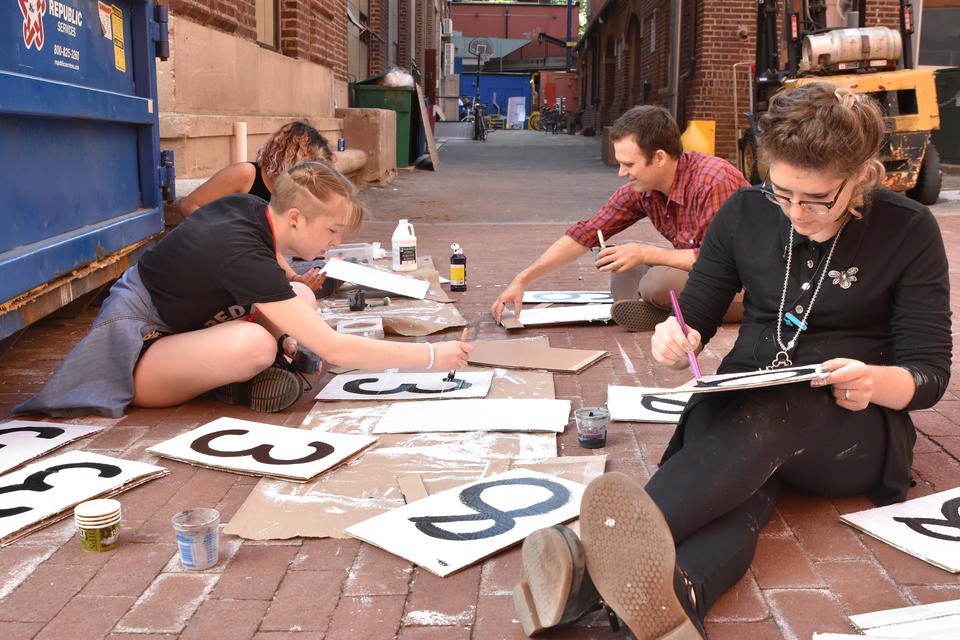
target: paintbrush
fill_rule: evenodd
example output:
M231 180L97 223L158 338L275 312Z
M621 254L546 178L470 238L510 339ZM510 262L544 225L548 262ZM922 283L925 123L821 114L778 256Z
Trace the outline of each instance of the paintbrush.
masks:
M446 381L454 381L456 374L456 369L453 369L448 372L447 376L442 380ZM468 327L465 327L462 331L460 338L460 342L465 342L467 338L468 334Z

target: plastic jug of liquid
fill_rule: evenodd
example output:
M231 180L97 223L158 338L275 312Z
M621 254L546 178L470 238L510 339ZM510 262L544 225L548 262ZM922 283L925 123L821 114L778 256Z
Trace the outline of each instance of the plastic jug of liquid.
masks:
M409 223L407 219L400 219L392 237L392 269L395 271L412 271L417 269L417 252L416 248L417 242L413 226Z

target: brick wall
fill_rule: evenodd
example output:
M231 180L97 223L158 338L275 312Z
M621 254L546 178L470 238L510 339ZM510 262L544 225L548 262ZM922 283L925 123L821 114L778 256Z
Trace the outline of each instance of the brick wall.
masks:
M279 49L282 54L318 63L331 68L338 80L346 80L347 33L346 28L346 0L281 0L278 18L280 32ZM170 9L176 15L246 40L256 41L255 5L253 0L171 0Z
M755 60L756 3L752 0L682 0L683 18L680 55L679 119L682 128L691 119L716 120L716 154L732 161L736 159L736 130L746 126L746 119L734 114L748 110L750 90L749 65L739 65L737 73L738 104L734 109L734 64ZM591 33L596 35L596 49L582 45L577 62L582 75L583 124L599 132L634 104L643 103L643 88L645 81L651 87L646 103L669 106L668 83L670 36L670 0L607 0L610 4L603 13L604 24L594 23ZM899 29L899 0L880 0L871 2L866 21L867 26L886 26ZM597 80L600 84L598 100L591 100L589 93L592 56L599 56ZM655 50L650 51L651 23L656 37ZM596 0L590 7L600 6Z

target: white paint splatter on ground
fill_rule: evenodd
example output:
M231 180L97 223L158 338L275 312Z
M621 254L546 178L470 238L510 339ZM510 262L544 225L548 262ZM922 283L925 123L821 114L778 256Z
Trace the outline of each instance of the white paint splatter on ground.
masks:
M16 562L8 574L6 579L0 586L0 599L4 598L8 595L29 577L36 569L39 565L57 551L58 547L50 547L45 549L38 549L36 554L31 557L25 557Z
M408 612L404 619L404 625L417 626L455 626L463 624L468 624L472 621L473 615L473 606L470 609L454 616L436 611L425 610Z
M161 589L167 580L174 577L174 574L160 574L140 596L126 615L115 628L116 632L137 633L180 633L219 580L220 576L216 574L191 574L190 578L202 583L202 589L196 596L189 600L181 602L165 608L169 616L165 626L157 621L155 616L151 616L151 625L146 627L131 626L123 621L129 618L136 620L139 607L155 596L156 592ZM181 574L176 574L177 580L182 580L188 576Z
M636 372L635 368L634 368L630 359L619 340L618 339L617 345L620 355L624 362L626 372L629 374L635 374Z

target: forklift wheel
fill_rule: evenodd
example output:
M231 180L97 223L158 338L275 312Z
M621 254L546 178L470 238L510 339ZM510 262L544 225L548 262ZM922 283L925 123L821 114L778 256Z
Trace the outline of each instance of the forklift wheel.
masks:
M915 186L906 192L907 196L925 205L936 204L941 188L942 179L939 155L933 143L928 143L924 155Z
M751 185L759 184L761 180L756 138L752 130L746 130L739 142L740 151L741 167L744 176Z

